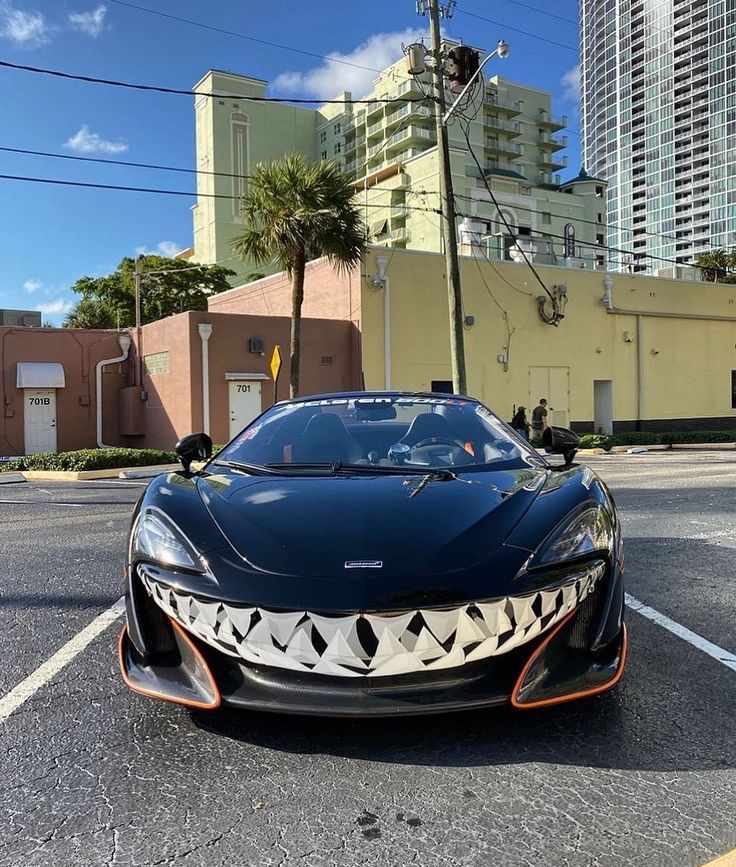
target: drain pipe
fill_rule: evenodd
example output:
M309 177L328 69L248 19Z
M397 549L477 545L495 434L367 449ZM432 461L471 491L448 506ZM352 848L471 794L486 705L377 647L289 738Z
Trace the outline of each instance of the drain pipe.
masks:
M206 323L200 323L198 326L198 331L202 344L202 389L203 411L203 432L209 435L210 431L210 402L209 369L208 342L211 336L213 328L212 324Z
M131 344L131 336L127 333L121 333L117 335L122 355L112 358L104 359L97 363L96 368L96 420L97 446L100 448L112 448L106 444L102 441L103 425L102 390L102 371L105 366L116 363L119 363L127 360L129 351Z

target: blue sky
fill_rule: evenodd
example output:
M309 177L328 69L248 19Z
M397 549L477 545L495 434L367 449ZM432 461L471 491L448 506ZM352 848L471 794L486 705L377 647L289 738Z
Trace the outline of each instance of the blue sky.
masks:
M0 60L99 77L188 89L211 67L268 79L271 95L325 98L344 89L368 91L373 73L153 15L133 6L203 22L207 25L316 54L342 57L360 65L380 68L400 56L400 45L411 30L427 30L427 20L416 15L414 0L271 0L264 2L225 0L209 4L187 0L0 0ZM0 306L43 310L46 320L58 325L75 297L70 288L78 277L108 273L125 256L144 250L169 254L192 244L190 207L194 198L52 186L0 179ZM3 107L0 146L194 168L193 100L187 96L158 95L57 79L0 67L0 97ZM553 91L553 112L570 116L569 175L579 168L579 125L574 73L578 62L577 0L561 0L545 15L545 0L459 0L453 18L444 25L447 35L491 49L501 37L511 44L512 56L502 63L493 60L487 72ZM195 176L0 152L0 174L193 191Z

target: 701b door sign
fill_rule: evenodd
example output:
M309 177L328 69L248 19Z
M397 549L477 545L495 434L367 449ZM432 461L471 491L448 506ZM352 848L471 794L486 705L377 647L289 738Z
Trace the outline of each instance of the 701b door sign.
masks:
M29 405L41 405L48 406L52 403L49 397L29 397Z

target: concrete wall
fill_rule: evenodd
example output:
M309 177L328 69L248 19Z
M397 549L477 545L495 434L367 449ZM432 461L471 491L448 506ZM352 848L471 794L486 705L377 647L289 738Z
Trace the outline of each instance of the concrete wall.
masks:
M57 446L60 451L96 446L96 414L95 369L100 360L121 355L116 332L98 330L56 329L22 327L18 328L0 328L0 404L3 408L0 418L0 455L23 455L25 450L23 389L16 388L17 362L57 362L63 364L66 386L57 390ZM117 391L127 383L127 364L114 364L103 369L103 433L108 444L129 444L127 439L117 435Z
M475 325L464 330L469 391L509 419L514 405L534 406L543 395L565 413L564 421L592 430L594 422L594 381L612 381L614 429L633 428L640 422L648 429L736 427L736 410L731 408L731 371L736 369L736 286L675 281L645 276L612 275L611 311L602 303L605 275L599 272L551 267L537 269L548 288L564 283L569 297L565 316L558 328L544 324L538 316L536 299L543 291L526 265L500 262L491 267L488 263L461 256L461 273L465 313L475 316ZM394 389L427 390L433 381L450 379L448 308L444 258L437 254L397 250L391 257L387 271L390 306L390 384ZM362 313L363 367L367 388L383 388L387 382L385 310L385 294L364 279ZM557 398L540 390L546 371L556 383ZM364 270L374 274L376 256L386 254L371 247ZM497 356L507 356L507 363L499 362Z
M209 343L210 411L210 432L215 442L223 443L229 441L229 420L228 373L266 374L269 378L261 382L262 410L273 403L273 390L269 367L274 344L280 345L284 361L279 382L278 399L288 397L288 363L290 320L282 316L234 315L212 312L188 312L143 327L143 357L149 362L158 355L160 367L168 367L168 371L144 373L143 388L149 393L144 413L146 434L137 445L171 449L176 440L186 434L204 429L202 387L202 348L198 328L199 323L210 323L213 327ZM360 376L357 360L359 336L353 324L348 321L308 318L302 324L301 388L303 394L351 389L359 386ZM262 339L264 347L264 356L249 352L250 338ZM168 359L161 365L162 353L168 353Z

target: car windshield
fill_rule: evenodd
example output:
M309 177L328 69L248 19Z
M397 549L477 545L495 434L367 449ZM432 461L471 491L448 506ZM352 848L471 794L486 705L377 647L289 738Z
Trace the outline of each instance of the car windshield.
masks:
M456 397L384 395L347 395L334 397L291 402L274 406L253 422L217 455L216 460L283 471L358 466L382 468L389 472L402 467L409 471L434 470L468 470L513 461L523 465L544 465L540 456L488 409L475 401Z

